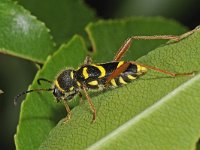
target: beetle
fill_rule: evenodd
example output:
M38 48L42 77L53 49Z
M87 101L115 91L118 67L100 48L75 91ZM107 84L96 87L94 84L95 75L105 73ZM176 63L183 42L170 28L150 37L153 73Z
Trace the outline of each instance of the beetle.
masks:
M90 106L93 115L92 122L96 121L96 110L94 105L87 91L93 89L98 89L96 90L103 89L109 87L117 87L130 82L147 73L148 69L163 73L173 77L180 76L190 76L194 73L175 73L151 66L150 66L132 61L121 61L121 59L128 50L131 45L133 40L150 40L165 39L179 41L183 36L165 35L156 35L154 36L133 36L127 39L118 51L114 58L111 62L95 64L92 63L91 59L88 55L84 62L84 64L77 69L67 69L62 71L57 77L54 82L48 80L43 78L37 79L39 85L41 81L45 81L53 84L52 88L44 89L34 89L22 92L17 95L14 99L14 103L16 104L18 98L23 95L32 92L47 91L51 91L58 102L63 102L67 111L68 115L67 114L66 121L68 121L71 116L71 112L67 102L72 99L77 95L82 99L82 95L81 92L83 92Z

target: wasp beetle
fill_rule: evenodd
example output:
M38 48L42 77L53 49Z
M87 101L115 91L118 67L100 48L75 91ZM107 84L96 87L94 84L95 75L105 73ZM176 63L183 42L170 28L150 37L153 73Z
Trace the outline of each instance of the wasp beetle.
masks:
M178 76L189 76L194 73L174 73L154 67L132 61L121 61L121 59L128 50L133 40L146 40L165 39L179 41L181 38L181 36L165 35L156 35L154 36L134 36L125 41L125 42L122 46L118 51L114 58L111 62L96 64L92 64L91 59L87 56L83 65L76 70L70 69L64 70L59 74L54 82L48 80L43 78L38 79L38 84L40 84L40 81L45 81L53 84L53 88L45 89L34 89L23 92L17 95L14 99L14 103L16 104L17 99L22 95L32 92L45 91L51 91L55 97L58 102L62 102L65 106L68 113L67 120L69 120L71 115L70 109L67 103L67 101L74 98L74 96L79 95L82 100L82 96L81 92L84 94L89 104L93 114L92 122L96 121L96 110L87 91L91 89L103 89L107 87L117 87L121 85L126 84L131 81L136 79L140 76L145 74L149 68L150 69L162 73L166 74L173 77Z

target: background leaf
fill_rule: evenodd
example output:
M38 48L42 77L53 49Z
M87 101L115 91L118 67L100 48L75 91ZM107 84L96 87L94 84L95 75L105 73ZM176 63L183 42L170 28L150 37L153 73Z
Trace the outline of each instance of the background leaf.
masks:
M15 140L16 148L21 150L25 149L26 150L37 149L42 142L47 136L52 127L54 127L57 122L61 118L65 117L66 113L65 108L61 104L56 105L53 97L52 93L48 92L44 92L42 93L32 93L27 96L26 100L22 103L19 124L17 129L17 133L15 136ZM81 38L76 36L67 44L63 44L59 49L53 56L49 56L45 64L44 65L42 70L38 71L32 86L28 89L40 88L37 83L36 80L41 77L51 80L54 80L55 76L62 70L66 68L66 66L72 66L77 67L81 61L83 62L85 55L86 50L84 46L83 42ZM49 88L49 86L44 83L43 88Z
M97 118L96 123L91 124L92 115L89 109L88 103L76 107L72 110L73 116L71 120L66 125L58 124L50 133L48 137L39 149L84 149L95 143L128 121L153 105L169 93L174 91L179 86L188 80L193 80L192 77L183 77L171 78L164 74L158 73L150 70L149 73L136 81L123 87L112 90L108 90L103 92L98 92L90 94L97 110ZM178 42L174 42L170 44L164 45L158 48L139 59L138 60L139 62L175 72L183 72L200 71L200 61L199 57L200 53L200 46L198 41L200 40L200 33L199 31ZM156 111L155 118L158 113L158 117L170 117L163 115L170 113L171 109L176 112L177 117L181 119L173 119L172 122L168 122L168 124L166 136L171 137L173 136L169 134L178 134L176 137L180 135L189 136L186 134L180 134L185 132L181 126L183 124L194 124L195 128L190 128L191 132L189 135L191 139L188 144L183 140L179 140L176 144L182 147L186 146L189 147L193 147L198 138L197 135L196 130L199 126L199 122L194 119L199 117L200 110L196 108L198 104L196 100L197 93L194 91L191 96L196 98L188 105L189 102L185 103L183 108L176 106L176 100L173 104L173 108L167 107L164 114ZM123 149L123 145L129 140L137 144L131 147L141 147L147 137L149 141L145 144L152 143L157 146L162 145L166 137L162 137L163 133L161 129L156 131L157 138L148 138L149 133L152 133L151 128L156 123L154 122L145 122L141 129L143 134L139 136L140 140L128 137L123 140L123 144L118 142L118 147ZM191 118L193 119L184 120L181 112L188 108L185 107L195 106L194 111L188 114L188 113L192 108L184 113L188 115L187 118ZM179 130L170 132L178 126L179 124L180 126ZM157 125L162 124L162 119L157 118L161 122L156 122ZM199 88L195 86L196 91L199 91ZM131 134L136 135L137 132ZM171 145L171 149L173 149L173 145ZM151 117L146 119L151 120ZM130 146L129 142L126 144ZM187 137L182 137L183 139Z
M86 37L84 30L85 25L90 21L94 20L95 19L95 15L93 11L85 4L83 0L58 0L60 1L54 0L43 1L39 0L28 0L30 1L24 0L18 0L20 4L21 4L26 8L28 9L41 20L45 22L45 24L49 27L56 42L59 46L62 42L69 40L74 34L80 34Z
M0 5L0 53L4 53L24 58L33 61L43 63L48 55L54 51L53 44L52 38L49 33L49 31L42 22L38 21L34 16L31 16L29 12L23 8L12 1L8 0L1 0Z
M121 20L115 20L103 21L103 20L93 23L89 24L86 29L93 47L95 54L93 59L97 62L109 61L113 59L114 55L124 42L130 37L136 35L136 36L141 35L179 35L186 32L186 28L182 26L178 23L172 20L168 20L161 17L134 17ZM123 59L126 60L135 60L140 57L146 54L160 45L166 42L166 40L151 40L145 41L142 40L138 41L134 41L132 45L126 55Z

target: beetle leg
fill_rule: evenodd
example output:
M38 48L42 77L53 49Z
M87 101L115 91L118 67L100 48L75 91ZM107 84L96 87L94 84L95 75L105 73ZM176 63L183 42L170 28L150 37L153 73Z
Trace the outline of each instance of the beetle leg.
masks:
M82 88L88 102L90 106L90 108L92 111L93 115L92 122L95 122L96 118L96 110L94 104L93 104L91 99L86 89L85 85L82 85Z
M153 70L157 72L163 73L173 77L180 76L191 76L195 74L195 72L183 73L176 73L165 70L162 70L162 69L151 66L150 66L143 64L132 61L129 62L132 64L133 64L144 67L148 69Z
M71 114L72 116L71 111L69 105L68 105L66 100L64 99L62 99L62 101L65 107L67 112L67 116L65 117L63 122L64 124L68 122L71 118Z
M169 35L156 35L152 36L133 36L127 39L124 43L120 48L115 56L113 60L116 61L122 60L121 59L125 54L128 50L131 45L133 40L172 40L179 41L181 38L181 36Z

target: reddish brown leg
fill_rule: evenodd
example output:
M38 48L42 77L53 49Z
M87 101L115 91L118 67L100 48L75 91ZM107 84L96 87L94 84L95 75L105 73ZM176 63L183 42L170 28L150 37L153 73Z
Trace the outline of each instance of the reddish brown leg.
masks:
M128 50L131 45L133 40L171 40L169 39L173 40L178 41L181 39L186 37L194 32L195 30L194 31L192 30L180 36L168 35L163 35L145 36L133 36L125 41L125 42L118 51L113 60L115 61L119 61L125 54ZM130 63L131 63L142 66L149 69L159 72L167 74L174 77L177 76L190 76L194 74L192 73L174 73L164 70L155 67L144 65L145 64L140 64L133 61L129 62L127 62L122 65L114 71L113 72L107 79L106 84L107 84L114 78L118 77L122 72L126 70Z
M90 106L90 108L92 111L93 115L92 122L95 122L96 118L96 110L93 103L92 102L92 101L88 94L85 86L83 85L82 84L82 88L88 102Z
M151 70L153 70L157 72L163 73L169 75L173 77L180 76L190 76L194 75L194 72L186 73L174 73L166 70L162 70L162 69L151 66L150 66L143 64L138 63L133 61L130 61L129 63L141 66Z
M164 39L171 39L179 41L177 40L179 40L179 36L167 35L162 35L160 36L157 35L153 36L133 36L125 41L125 42L118 51L114 58L114 61L119 61L124 55L128 50L131 45L133 40L147 40ZM114 71L112 73L107 79L106 82L106 86L107 86L109 82L113 79L117 77L123 72L126 70L130 63L131 62L126 62Z
M179 41L181 36L167 35L156 35L152 36L133 36L126 40L125 42L118 51L113 60L115 61L119 61L124 55L128 50L131 45L133 40L170 40L170 39L172 40Z
M192 34L196 31L200 29L198 28L196 28L183 34L179 36L171 35L161 35L145 36L133 36L126 40L125 42L118 51L113 60L115 61L119 61L125 54L128 50L131 45L133 40L172 40L179 41L179 40L184 38ZM161 69L145 65L141 64L140 65L142 66L155 71L167 74L171 76L186 76L194 74L192 73L175 73L169 72L165 70L161 70ZM121 71L117 69L117 70L113 72L110 77L108 77L110 81L112 78L113 77L117 77L117 75L119 75ZM135 62L133 62L131 63L137 64L139 64ZM116 73L117 72L119 73Z
M107 86L109 82L113 79L117 77L123 72L127 69L130 64L135 64L135 65L144 67L148 69L153 70L157 72L163 73L169 75L173 77L180 76L190 76L194 75L194 72L186 73L174 73L166 70L162 70L162 69L151 66L150 66L143 64L138 63L133 61L128 61L130 62L126 62L120 66L120 67L113 71L109 77L107 79L105 85Z
M173 40L178 41L182 39L187 37L192 34L198 30L200 29L198 27L194 29L183 34L179 36L171 35L161 35L145 36L133 36L126 40L125 42L118 51L114 58L114 61L119 61L124 55L128 50L131 45L132 41L135 40Z

